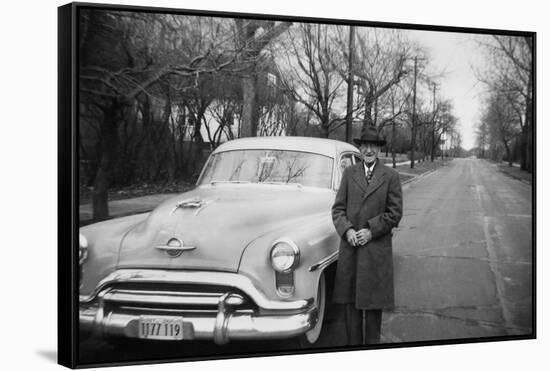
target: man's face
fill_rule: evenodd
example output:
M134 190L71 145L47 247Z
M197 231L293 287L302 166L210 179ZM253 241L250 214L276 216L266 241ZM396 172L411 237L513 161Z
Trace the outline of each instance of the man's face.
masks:
M371 163L375 161L378 156L381 147L373 143L368 142L366 143L362 143L360 147L360 151L363 157L363 160L367 163Z

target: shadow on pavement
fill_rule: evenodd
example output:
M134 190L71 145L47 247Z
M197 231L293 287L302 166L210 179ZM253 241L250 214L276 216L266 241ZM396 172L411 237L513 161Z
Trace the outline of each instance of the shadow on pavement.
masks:
M36 353L45 359L53 363L57 363L57 351L55 350L38 350Z

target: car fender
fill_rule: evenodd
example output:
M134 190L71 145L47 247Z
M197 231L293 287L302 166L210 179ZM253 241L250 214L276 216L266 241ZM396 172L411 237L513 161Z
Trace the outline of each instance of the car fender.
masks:
M239 268L239 273L251 278L269 298L280 300L291 300L316 298L319 278L324 269L337 259L339 238L333 224L329 213L324 212L318 214L306 216L289 220L287 224L262 235L250 243L243 252ZM288 297L282 297L277 293L276 284L276 273L271 264L270 254L273 244L278 240L283 238L292 240L298 247L300 251L299 263L293 272L295 289L293 295ZM329 264L318 264L324 261ZM331 285L332 281L326 284Z
M145 213L124 217L118 218L90 225L80 228L80 234L84 235L88 242L88 255L82 267L82 279L80 286L79 294L82 296L90 295L100 281L115 270L117 265L120 245L123 236L130 230L144 221L149 213Z

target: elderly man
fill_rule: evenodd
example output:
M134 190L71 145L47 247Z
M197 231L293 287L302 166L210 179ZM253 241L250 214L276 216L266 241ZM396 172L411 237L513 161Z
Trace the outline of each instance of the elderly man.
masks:
M397 172L385 166L378 158L378 153L385 142L374 127L368 127L355 142L359 147L363 158L363 162L345 168L332 210L333 222L341 239L333 298L336 303L344 304L348 345L375 344L380 342L382 309L394 307L394 300L392 246L392 229L398 225L402 215L402 191L399 177Z

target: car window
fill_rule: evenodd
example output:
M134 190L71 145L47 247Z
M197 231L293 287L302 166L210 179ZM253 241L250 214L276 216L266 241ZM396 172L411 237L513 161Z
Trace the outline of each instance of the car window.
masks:
M356 163L356 159L357 155L350 153L345 153L345 154L340 155L338 176L336 180L336 189L340 188L339 187L340 181L345 168L352 165Z
M340 156L340 172L343 173L343 170L347 167L358 162L357 158L361 159L359 155L359 158L358 155L353 153L346 153Z
M344 155L340 160L340 169L342 174L343 172L343 170L347 167L353 164L353 160L351 155Z
M241 182L264 183L296 183L305 186L331 188L332 180L333 159L324 155L294 151L268 150L236 150L215 154L207 164L199 184L204 184L212 182Z

